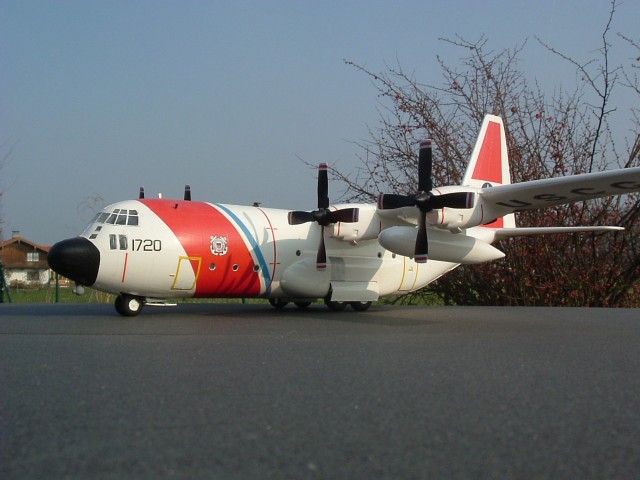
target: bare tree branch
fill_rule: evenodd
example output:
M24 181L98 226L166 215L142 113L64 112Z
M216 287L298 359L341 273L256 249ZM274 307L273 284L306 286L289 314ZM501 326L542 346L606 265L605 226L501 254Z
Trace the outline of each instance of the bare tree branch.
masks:
M460 183L481 122L486 112L500 115L505 123L512 178L516 182L567 175L640 164L640 125L638 111L634 106L612 105L612 93L619 83L640 95L636 72L640 59L638 43L622 37L637 52L630 70L611 64L611 27L618 4L614 0L602 33L602 45L596 58L580 62L538 40L550 52L573 65L578 73L578 83L574 91L559 89L550 97L535 83L531 86L518 66L525 43L513 49L488 51L486 37L473 43L459 36L441 41L461 49L463 56L454 67L438 56L442 76L439 85L422 85L412 73L406 73L400 65L389 66L382 72L373 72L352 61L344 61L369 77L379 96L379 125L369 129L370 139L356 143L362 148L361 166L350 176L332 168L332 174L346 186L346 196L352 199L371 201L381 192L415 192L417 172L417 144L426 134L434 139L434 184L451 185ZM624 226L628 231L623 234L573 235L564 237L522 238L501 242L499 247L507 252L507 259L483 265L460 267L430 286L428 291L437 293L445 303L471 304L640 306L640 202L636 194L519 213L518 222L525 226L612 224ZM631 121L623 155L614 139L621 133L612 131L609 116L627 113Z

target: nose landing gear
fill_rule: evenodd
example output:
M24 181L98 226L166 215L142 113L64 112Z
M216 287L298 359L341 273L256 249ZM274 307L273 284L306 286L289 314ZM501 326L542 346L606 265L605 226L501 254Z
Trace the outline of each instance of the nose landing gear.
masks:
M123 316L132 317L137 315L143 310L144 302L142 298L127 294L121 294L116 297L115 304L115 308L118 313Z

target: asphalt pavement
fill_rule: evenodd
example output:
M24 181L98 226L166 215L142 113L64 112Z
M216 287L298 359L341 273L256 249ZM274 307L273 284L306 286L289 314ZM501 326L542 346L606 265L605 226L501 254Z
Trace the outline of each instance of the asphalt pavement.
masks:
M304 311L291 307L278 312L267 305L187 304L172 308L146 308L138 318L120 318L111 305L4 305L0 306L0 479L156 479L163 478L210 479L297 478L366 479L459 479L552 478L583 479L640 478L640 310L586 309L374 306L367 312L333 312L317 304Z

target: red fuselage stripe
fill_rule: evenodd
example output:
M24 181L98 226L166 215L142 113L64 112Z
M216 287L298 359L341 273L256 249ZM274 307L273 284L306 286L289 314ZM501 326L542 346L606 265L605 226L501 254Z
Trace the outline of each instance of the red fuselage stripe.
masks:
M212 205L202 202L161 199L144 199L139 200L154 212L172 231L189 257L201 258L203 266L199 274L194 270L194 276L198 275L194 297L223 297L258 296L261 292L260 277L251 254L238 230L227 217ZM176 251L176 266L179 261L179 253Z

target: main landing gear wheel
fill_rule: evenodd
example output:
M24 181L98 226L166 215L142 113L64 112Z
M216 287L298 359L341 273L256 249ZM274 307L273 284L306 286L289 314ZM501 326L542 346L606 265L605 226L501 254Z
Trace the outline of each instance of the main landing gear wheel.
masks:
M365 311L371 306L372 302L370 301L355 301L350 303L351 307L356 311L360 312Z
M283 309L289 302L285 300L278 298L269 298L268 300L271 306L272 306L277 309Z
M311 304L313 302L307 301L295 301L294 304L300 309L304 309L308 308Z
M341 311L345 309L348 304L345 302L333 301L325 299L325 304L330 310L335 311Z
M141 312L144 305L142 298L131 295L125 294L121 294L116 297L115 304L115 308L118 313L123 316L132 317L137 315Z

